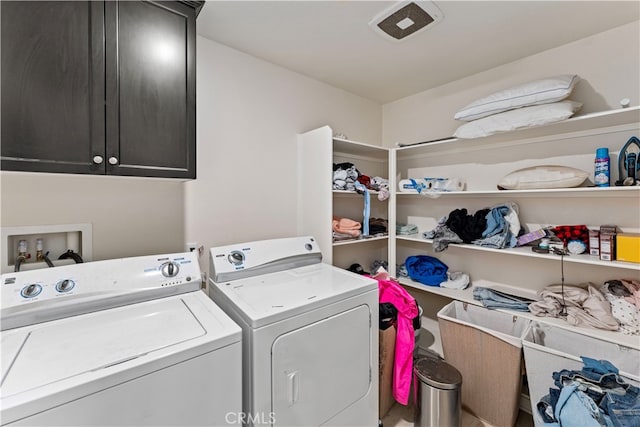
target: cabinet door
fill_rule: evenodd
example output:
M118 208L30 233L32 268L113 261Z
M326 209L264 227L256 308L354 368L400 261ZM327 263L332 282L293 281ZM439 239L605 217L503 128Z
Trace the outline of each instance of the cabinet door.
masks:
M107 174L195 178L195 9L176 2L152 2L122 1L118 2L106 2L105 9L106 36L107 144Z
M82 173L104 173L104 164L95 164L92 160L95 155L103 156L105 144L104 99L104 6L102 2L83 1L49 2L1 1L0 5L1 23L1 135L2 170L12 170Z

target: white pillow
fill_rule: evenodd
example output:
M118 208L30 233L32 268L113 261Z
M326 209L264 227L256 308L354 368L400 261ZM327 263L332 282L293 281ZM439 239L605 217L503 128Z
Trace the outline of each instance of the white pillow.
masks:
M499 91L475 101L466 106L454 115L455 120L467 121L471 121L494 114L513 109L532 105L536 105L560 101L568 97L571 93L575 85L579 80L578 76L574 74L556 76L534 81Z
M454 133L453 137L467 139L488 136L497 133L511 131L519 129L538 126L566 119L570 117L583 106L582 104L574 101L563 101L561 102L525 107L496 114L461 125Z
M580 185L590 176L588 172L570 167L562 166L535 166L514 171L503 178L498 184L498 188L510 190L523 189L573 188Z

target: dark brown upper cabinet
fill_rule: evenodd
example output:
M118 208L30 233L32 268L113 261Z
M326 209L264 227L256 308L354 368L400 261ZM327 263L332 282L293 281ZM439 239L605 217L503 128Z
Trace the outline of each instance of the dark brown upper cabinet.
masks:
M1 120L2 170L183 178L195 178L195 9L180 2L114 1L101 2L63 1L42 2L2 1L0 5L1 23Z

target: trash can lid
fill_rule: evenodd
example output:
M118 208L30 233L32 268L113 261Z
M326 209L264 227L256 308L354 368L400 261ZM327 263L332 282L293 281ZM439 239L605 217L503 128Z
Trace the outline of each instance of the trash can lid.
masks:
M462 383L462 376L458 370L454 367L442 360L430 357L427 357L418 359L414 366L414 371L420 381L439 389L450 389L452 390L460 387Z

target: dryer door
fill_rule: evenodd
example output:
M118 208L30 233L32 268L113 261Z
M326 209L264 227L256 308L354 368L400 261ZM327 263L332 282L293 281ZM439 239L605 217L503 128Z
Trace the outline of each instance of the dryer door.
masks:
M367 394L371 386L371 339L370 308L366 305L362 305L328 318L282 335L275 340L272 347L272 405L274 425L290 426L295 425L320 426Z

